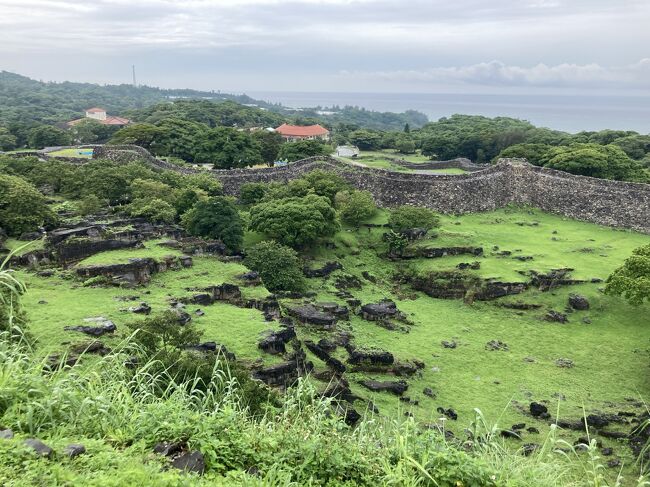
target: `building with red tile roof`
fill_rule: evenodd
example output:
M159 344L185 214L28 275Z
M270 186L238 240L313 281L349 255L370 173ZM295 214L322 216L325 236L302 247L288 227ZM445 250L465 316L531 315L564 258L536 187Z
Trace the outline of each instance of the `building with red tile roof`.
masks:
M87 119L92 119L97 121L105 125L118 126L124 126L129 124L130 120L125 118L114 116L109 116L104 108L93 107L86 110L85 113L85 118L78 119L67 122L67 126L73 126Z
M329 140L330 131L319 125L303 126L297 126L284 124L274 130L278 133L287 141L306 140L313 140L317 139L324 140Z

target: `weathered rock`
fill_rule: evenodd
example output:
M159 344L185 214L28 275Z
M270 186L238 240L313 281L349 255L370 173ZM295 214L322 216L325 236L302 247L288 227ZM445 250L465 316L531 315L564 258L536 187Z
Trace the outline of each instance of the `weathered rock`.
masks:
M453 340L449 341L444 340L440 342L444 349L445 348L449 349L453 349L457 348L457 344L456 341Z
M568 300L569 304L573 309L578 310L587 310L590 308L590 304L586 297L580 295L574 294L570 294Z
M10 429L2 429L4 430L0 430L0 439L8 440L13 439L14 435L13 431Z
M295 330L291 327L286 327L278 331L272 332L258 343L258 347L265 352L271 354L282 354L286 352L285 344L296 337Z
M505 343L498 340L492 340L486 343L485 349L491 351L508 351L509 349L508 345Z
M242 295L239 286L233 284L227 283L223 283L223 284L206 288L205 291L209 293L214 301L224 301L233 304L237 305L242 303Z
M545 321L563 323L567 323L568 319L567 315L554 310L550 310L545 314L544 319Z
M147 283L151 280L151 275L158 271L159 267L158 263L152 258L134 258L129 260L128 263L105 265L96 265L76 268L76 272L79 277L86 279L98 277L102 276L116 284L142 285Z
M527 443L522 446L522 447L521 451L524 456L529 456L534 453L542 447L538 444L534 443Z
M457 420L458 416L456 412L451 408L446 409L438 406L437 411L438 413L443 415L454 421Z
M185 349L192 350L203 353L216 353L224 357L228 360L232 361L236 360L235 354L229 351L224 345L211 341L197 344L191 344L184 347Z
M533 417L538 417L542 415L543 414L548 413L548 409L545 405L535 402L531 402L529 408L530 412Z
M387 351L378 349L364 350L354 349L356 350L349 351L348 363L355 365L366 365L387 367L392 365L394 362L394 358L393 354Z
M614 452L613 448L608 447L601 449L601 454L604 456L611 456Z
M60 242L53 246L54 253L58 261L65 264L82 260L88 257L102 252L116 250L131 248L141 248L143 243L137 240L108 239L86 238L78 238L74 237Z
M621 466L622 464L621 460L617 458L617 459L610 460L607 462L607 466L610 468L617 468Z
M105 346L100 340L94 340L90 342L76 344L70 347L70 351L74 354L80 355L86 353L90 353L99 355L104 356L111 352L111 349Z
M320 310L311 304L289 308L287 313L301 323L316 325L326 329L330 329L334 327L337 321L337 317L332 314Z
M425 367L425 363L418 361L411 362L399 362L395 363L391 369L392 373L397 376L412 376Z
M180 452L184 449L185 445L183 442L162 442L154 445L154 452L161 455L166 456L170 456Z
M451 256L467 254L477 256L483 255L483 248L479 247L449 247L437 248L417 247L414 252L413 257L428 258L438 258L447 256Z
M205 461L202 453L198 451L193 451L184 453L183 453L172 460L171 465L175 468L183 471L187 473L193 473L201 475L205 472Z
M360 314L362 318L371 321L381 321L393 319L403 320L407 317L400 311L398 309L394 301L386 299L388 300L383 300L377 303L366 304L361 307Z
M363 380L358 383L370 390L376 392L387 391L399 396L401 396L408 388L408 384L404 381L385 381L367 380Z
M43 457L50 458L54 453L53 449L41 441L37 439L29 438L24 441L24 445L29 448L35 451L38 455Z
M459 263L456 267L457 269L462 270L476 270L480 269L481 264L477 261L473 261L475 262L467 263Z
M71 445L66 446L64 450L64 454L70 458L74 458L85 453L86 453L86 449L84 445L80 444L69 444Z
M555 362L558 367L565 368L573 368L574 364L573 360L566 358L560 358L555 361Z
M90 322L94 322L98 324L95 326L86 325L76 326L65 326L63 330L70 331L76 331L87 334L93 336L99 336L103 335L107 333L112 333L116 331L117 327L113 322L102 317L95 318L87 318L83 321Z
M423 394L429 397L434 398L436 397L436 395L432 389L428 387L425 387L423 390Z
M179 257L179 261L182 267L187 268L192 267L193 265L193 260L191 256L186 255L182 255Z
M563 268L561 269L554 269L549 272L544 274L533 271L535 270L529 272L531 285L537 287L542 291L547 291L565 285L572 285L587 282L583 280L570 279L569 276L573 269L569 268Z
M329 367L337 372L341 374L346 371L346 367L342 362L335 358L330 356L328 352L317 344L308 340L304 342L304 343L307 348L315 355L324 362Z
M500 432L500 436L504 438L515 439L520 440L522 439L520 435L520 434L515 431L509 430L501 430Z
M128 308L129 311L136 314L140 314L149 315L152 309L146 302L142 302L137 306Z
M326 277L337 270L343 269L342 263L338 262L327 262L323 267L316 269L310 269L309 267L305 267L303 270L304 275L309 278L322 277Z
M526 303L519 301L518 302L508 303L499 303L499 306L510 309L523 310L529 310L541 308L542 305L538 304L530 303Z

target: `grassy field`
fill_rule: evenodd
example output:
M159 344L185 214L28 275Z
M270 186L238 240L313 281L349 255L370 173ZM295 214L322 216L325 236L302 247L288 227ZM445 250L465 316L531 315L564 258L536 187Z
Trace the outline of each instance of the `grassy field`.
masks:
M422 360L426 366L420 375L408 379L408 396L420 405L405 404L389 393L372 393L358 384L361 379L395 380L392 376L370 373L346 373L355 394L372 401L383 416L402 416L408 411L420 422L439 422L438 407L453 408L458 414L458 421L447 421L447 427L459 433L474 418L474 408L479 408L490 421L498 421L503 428L521 422L539 429L542 435L526 434L523 442L539 442L550 426L525 414L530 401L544 402L563 419L578 419L586 412L641 411L635 402L650 397L648 305L635 308L620 299L602 294L602 283L587 283L558 288L550 292L530 290L519 296L468 305L459 300L434 299L394 283L393 274L409 266L418 271L454 269L461 262L480 261L481 269L472 272L481 277L509 281L525 281L522 272L572 267L574 279L605 279L637 247L650 242L649 236L574 221L530 209L518 208L456 217L444 216L437 236L416 243L420 246L482 246L485 252L482 257L462 256L392 262L383 258L382 228L353 230L346 227L334 237L335 249L320 247L312 255L312 266L336 259L345 267L327 279L309 279L309 285L321 301L344 302L335 296L334 280L338 274L353 274L363 282L363 288L349 291L364 303L390 297L413 323L408 333L388 330L355 316L337 327L353 334L356 346L386 349L399 360ZM167 309L169 298L188 295L188 289L227 282L239 283L236 276L246 271L242 264L222 262L212 257L195 257L193 268L156 274L147 287L133 290L85 287L62 271L47 279L26 271L19 272L30 288L24 299L32 331L37 338L40 356L62 350L65 344L85 340L82 334L63 331L64 326L81 324L84 318L104 315L119 326L115 337L103 339L109 346L126 337L125 322L141 318L122 309L146 300L155 312ZM240 358L270 363L280 359L260 353L256 345L263 333L278 326L264 321L261 312L220 303L203 309L205 316L193 318L207 339L224 344ZM109 251L88 258L79 265L122 262L131 257L158 257L178 253L150 241L144 249ZM570 313L568 324L546 322L542 318L548 309L564 312L570 292L587 296L592 309ZM517 311L497 306L505 300L541 304L538 310ZM331 334L310 327L298 327L299 339L320 339ZM262 287L241 287L246 298L263 297L269 293ZM628 448L603 438L603 443L614 447L617 456L630 461ZM493 339L507 343L509 351L486 351L485 344ZM576 363L573 368L559 368L554 361L568 357ZM246 245L261 240L261 235L248 233ZM378 278L375 284L362 278L363 270ZM318 358L310 355L318 372L326 367ZM442 348L442 340L458 342L455 349ZM385 223L386 214L379 211L373 222ZM136 301L119 301L121 296L137 295ZM348 357L340 347L335 355L343 361ZM436 393L435 399L423 394L425 387ZM368 406L365 401L354 404L362 412ZM519 261L516 256L532 256L533 260ZM513 252L508 257L497 254L505 250ZM567 438L575 439L575 433L563 433Z
M428 157L420 154L402 154L393 150L384 150L380 151L361 151L358 157L353 159L350 158L338 157L340 159L350 163L363 165L369 167L401 172L419 172L416 170L408 169L394 163L392 159L402 159L407 161L416 163L421 162L426 162L430 160ZM426 172L432 174L466 174L465 170L452 168L452 169L426 170Z
M62 149L57 151L49 152L48 155L56 157L69 157L88 158L92 158L92 149L72 148Z

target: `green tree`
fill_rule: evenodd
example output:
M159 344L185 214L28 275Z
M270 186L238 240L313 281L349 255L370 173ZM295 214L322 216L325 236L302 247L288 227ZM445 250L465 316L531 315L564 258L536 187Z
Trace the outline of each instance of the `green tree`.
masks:
M620 147L613 145L602 146L595 144L576 144L566 147L558 147L553 149L546 167L568 172L574 174L607 179L624 180L633 178L641 169L640 164L630 159Z
M300 140L302 141L291 142L287 142L282 145L278 157L278 159L291 162L317 156L323 156L331 154L333 150L331 146L320 141L316 140Z
M18 236L22 233L33 231L44 225L52 224L56 221L56 217L46 204L45 197L31 184L20 177L0 174L0 228L4 229L8 235Z
M396 148L400 153L405 154L414 154L416 151L416 146L414 141L407 137L403 137L398 140Z
M635 249L630 257L625 261L623 265L616 270L608 277L605 290L607 294L623 296L628 302L635 305L639 305L646 301L650 302L650 244Z
M250 212L251 218L251 229L261 232L283 244L295 248L299 248L311 243L322 237L334 234L338 227L335 211L326 197L310 194L304 197L285 198L278 200L272 200L261 203L252 207Z
M294 250L290 248L273 241L263 241L247 250L244 264L251 269L258 272L266 288L270 291L302 291L305 286L305 282L301 264L297 254Z
M278 160L279 153L283 143L283 138L279 133L266 130L259 130L253 133L253 137L257 142L260 148L260 153L264 162L269 166L273 166L274 162Z
M96 120L88 118L77 123L69 129L72 139L74 143L83 144L104 143L110 139L112 135L117 130L115 126L107 125L103 124Z
M250 133L226 127L219 127L210 130L200 141L194 162L212 163L215 167L220 169L241 168L263 163L260 144L252 137Z
M374 215L377 209L374 199L370 192L366 191L353 190L351 191L342 191L336 194L335 202L341 218L345 222L358 227L360 223Z
M523 144L517 144L510 146L503 150L501 152L495 159L504 158L524 158L531 164L539 166L544 166L549 160L553 147L547 144L531 143L525 143Z
M426 208L407 205L405 205L391 210L388 223L391 229L397 233L401 233L407 230L417 228L422 228L428 230L438 227L440 224L439 216L434 212Z
M71 144L71 139L68 133L53 126L47 125L41 125L30 130L28 140L30 147L39 149L50 146L65 146Z
M315 169L300 177L299 181L304 181L309 189L313 191L315 194L327 197L333 204L336 194L339 192L350 188L350 185L347 181L337 174L331 171Z
M194 207L186 212L182 218L182 222L189 233L193 235L221 240L226 247L232 251L237 251L241 249L243 238L243 228L242 221L236 207L231 199L223 196L219 196L203 200L198 201Z
M101 200L97 195L91 194L78 201L77 206L79 213L83 216L91 215L96 213L106 206L108 206L108 202Z
M382 142L382 136L379 132L364 129L360 130L357 130L349 134L348 138L352 144L356 146L361 150L377 150L381 148Z
M0 151L7 151L15 149L17 146L17 138L5 127L0 126Z
M164 127L159 127L152 124L144 123L138 123L125 126L115 133L110 140L110 144L131 144L140 146L146 149L150 149L165 133Z
M209 136L209 129L207 125L191 121L174 118L168 118L160 121L157 125L161 132L156 137L151 145L151 149L157 155L177 157L185 161L193 162L202 145Z
M239 198L241 203L245 205L253 205L258 203L264 198L267 193L269 189L269 185L265 183L245 183L241 185Z
M177 215L175 207L172 204L165 200L157 198L148 198L144 199L135 199L129 206L128 210L131 216L145 218L151 222L170 223L174 222Z
M139 178L132 181L130 185L130 190L133 200L149 200L156 199L165 201L168 203L173 203L176 199L176 195L172 187L162 182L156 180L142 179Z

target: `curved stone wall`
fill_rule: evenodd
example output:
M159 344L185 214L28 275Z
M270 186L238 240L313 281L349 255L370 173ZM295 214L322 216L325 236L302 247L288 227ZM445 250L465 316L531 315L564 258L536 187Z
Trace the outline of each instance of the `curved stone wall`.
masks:
M236 196L242 184L250 182L285 182L315 169L324 169L336 172L357 188L371 191L379 206L388 207L409 204L424 206L445 213L457 214L493 210L512 203L530 205L552 213L560 214L574 219L650 233L650 185L606 180L574 175L550 169L533 166L522 160L503 159L483 170L461 175L439 175L402 173L347 164L331 157L313 157L281 167L256 169L214 170L208 172L221 180L226 194ZM136 146L106 146L96 149L93 157L119 160L144 159L156 167L188 174L205 173L205 171L166 163L157 159L144 149Z

